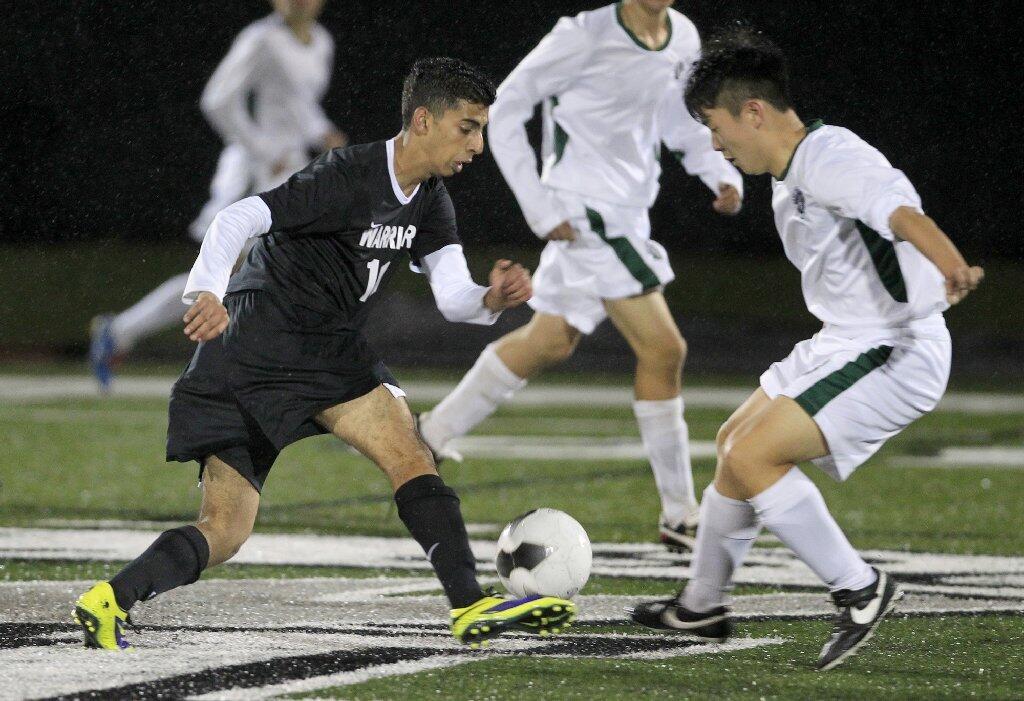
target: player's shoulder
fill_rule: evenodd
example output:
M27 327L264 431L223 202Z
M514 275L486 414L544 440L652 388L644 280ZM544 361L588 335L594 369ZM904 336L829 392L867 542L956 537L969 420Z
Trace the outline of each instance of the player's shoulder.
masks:
M384 141L376 141L366 143L354 144L332 149L324 153L321 157L325 163L330 164L333 168L355 171L375 166L386 166L386 146Z
M555 30L567 33L574 33L596 37L614 27L616 21L616 3L591 10L582 11L574 15L561 17L555 25Z
M672 30L672 44L683 45L689 48L699 48L700 44L700 37L699 32L696 26L687 16L675 9L670 7L667 11Z
M280 31L283 24L280 18L275 12L252 22L243 29L239 34L236 41L259 42L264 40L273 34Z
M325 47L331 50L334 48L334 40L329 31L320 23L315 23L311 29L314 44Z
M802 156L808 165L817 164L832 168L842 168L844 164L855 162L874 162L888 166L888 162L879 150L851 130L845 127L825 124L819 119L808 123L808 133L806 137Z

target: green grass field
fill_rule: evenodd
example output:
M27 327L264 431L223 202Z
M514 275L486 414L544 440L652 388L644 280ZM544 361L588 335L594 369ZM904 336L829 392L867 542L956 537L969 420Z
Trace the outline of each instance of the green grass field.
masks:
M623 696L690 698L1019 698L1020 660L1024 659L1024 619L1019 614L900 617L884 625L870 648L843 669L825 675L810 668L829 627L824 620L771 620L742 622L739 635L783 638L782 644L729 653L650 660L507 657L452 668L381 679L306 694L360 699L489 698L605 699ZM97 398L51 400L0 406L0 444L6 448L0 467L0 526L55 526L68 519L190 521L198 504L195 466L163 463L166 403L159 399ZM858 548L955 554L1022 556L1024 535L1017 525L1024 510L1024 485L1021 470L966 464L954 469L923 464L945 447L1024 446L1024 415L937 413L920 420L841 486L807 467L839 522ZM570 461L469 459L463 464L444 464L441 474L460 493L466 522L481 524L486 538L521 511L543 505L566 510L584 524L594 542L643 542L652 540L659 504L647 464L634 460ZM289 447L282 455L266 486L257 531L404 536L384 478L365 460L324 436ZM572 406L529 409L512 406L482 424L479 433L517 436L638 437L630 409ZM74 580L110 577L120 563L8 560L0 564L1 581ZM407 576L409 572L329 567L284 567L228 564L204 575L213 578ZM679 585L666 580L596 577L584 593L667 595ZM729 411L689 407L687 416L692 440L711 440ZM713 462L697 459L694 473L700 489L712 478ZM739 587L737 594L775 591L767 585ZM610 632L638 632L630 627L613 627Z

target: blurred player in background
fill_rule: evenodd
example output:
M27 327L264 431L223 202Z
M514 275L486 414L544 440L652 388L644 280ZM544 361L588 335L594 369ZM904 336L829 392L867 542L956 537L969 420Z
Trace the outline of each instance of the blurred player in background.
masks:
M845 480L889 439L936 406L945 390L950 371L951 344L942 311L963 299L984 278L981 268L969 266L950 240L922 210L920 197L909 180L878 151L846 128L801 121L793 108L784 56L772 42L750 29L735 29L714 38L695 68L687 90L687 107L711 128L717 148L747 174L772 174L774 219L787 256L801 272L806 308L823 322L823 329L761 375L760 387L733 414L718 432L718 463L714 483L705 490L690 580L677 597L636 606L632 618L644 625L722 642L732 633L725 597L761 526L771 531L828 585L838 612L831 637L822 648L816 667L825 670L838 666L864 644L903 593L887 574L865 563L832 517L817 487L796 465L809 460L835 480Z
M333 64L334 44L330 34L316 21L325 0L273 0L274 13L246 27L240 34L208 82L201 98L201 110L226 144L220 156L210 188L210 199L190 227L190 235L200 243L216 213L247 195L275 187L309 162L311 153L346 145L348 137L328 120L319 103L327 89ZM90 363L102 390L107 390L113 377L113 361L129 351L140 340L179 322L185 310L181 300L188 274L183 273L169 279L131 307L117 314L95 317L91 327Z
M735 214L741 206L742 177L713 147L709 131L687 114L682 98L684 80L700 51L700 39L692 21L670 7L673 0L628 0L561 20L501 85L491 113L490 140L494 156L535 235L547 241L535 278L535 293L529 304L536 312L529 323L488 346L454 391L420 420L421 434L437 455L445 456L447 442L470 431L541 371L570 357L581 338L609 317L637 355L634 411L661 497L660 537L670 548L692 548L698 509L692 476L680 376L687 349L661 291L675 277L663 247L651 240L648 210L658 194L662 143L675 154L689 173L700 177L716 196L712 207L721 214ZM538 177L536 159L524 129L538 103L543 103L543 173Z

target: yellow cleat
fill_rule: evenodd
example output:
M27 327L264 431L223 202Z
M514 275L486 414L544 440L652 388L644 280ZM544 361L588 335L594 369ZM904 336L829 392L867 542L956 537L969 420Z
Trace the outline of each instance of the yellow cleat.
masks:
M497 595L488 595L468 607L451 610L453 636L475 649L495 637L510 629L519 629L546 636L568 625L575 617L575 603L560 598L534 595L519 599L509 600Z
M73 614L74 621L83 627L85 647L119 651L130 651L134 649L123 636L123 625L131 622L128 614L119 607L110 584L106 582L99 582L78 598Z

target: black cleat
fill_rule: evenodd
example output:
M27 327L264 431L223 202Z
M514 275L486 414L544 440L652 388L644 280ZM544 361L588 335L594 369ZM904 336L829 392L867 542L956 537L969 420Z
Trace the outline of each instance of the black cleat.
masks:
M628 610L633 621L646 627L683 634L708 642L725 642L731 634L733 629L729 609L723 606L700 613L692 611L681 605L676 598L641 603Z
M698 523L698 512L695 512L677 525L670 525L663 514L659 519L659 540L667 547L670 552L692 552L695 548Z
M873 568L877 575L877 581L867 587L857 590L839 590L831 594L834 603L839 609L830 639L824 645L816 665L817 669L823 671L835 668L857 652L860 647L870 639L881 620L893 609L904 593L892 579L883 572Z

